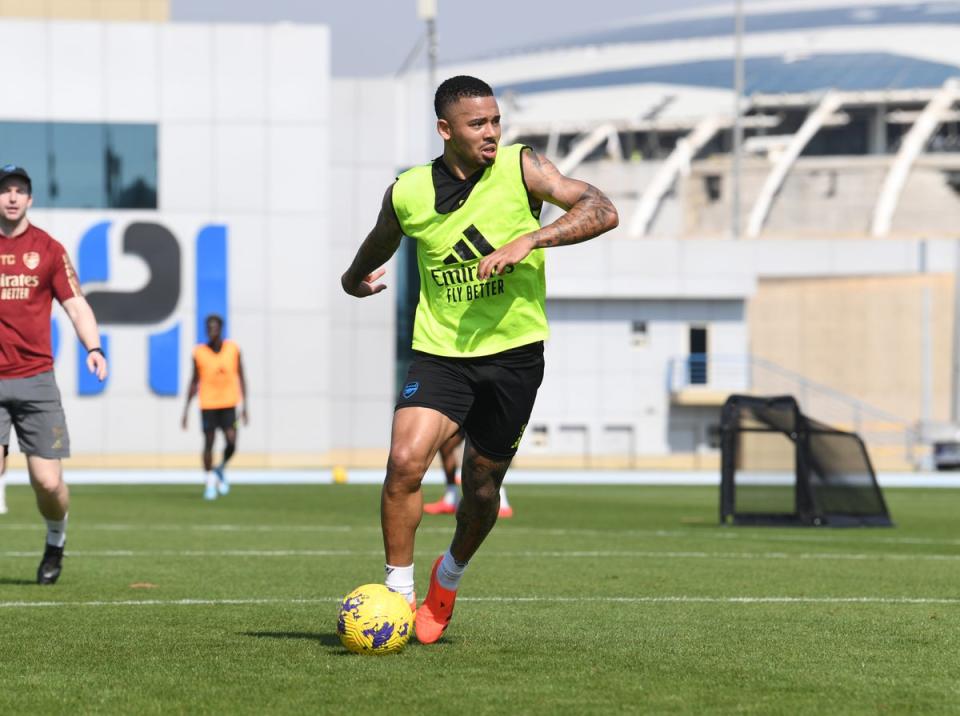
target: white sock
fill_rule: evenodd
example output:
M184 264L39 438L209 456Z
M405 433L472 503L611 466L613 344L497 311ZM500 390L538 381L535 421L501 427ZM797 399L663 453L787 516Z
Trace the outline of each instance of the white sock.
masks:
M389 588L400 593L409 601L414 597L414 565L404 566L393 566L385 563L385 585Z
M4 478L0 478L0 510L6 511L6 482Z
M443 557L437 570L437 579L440 585L445 589L452 591L456 591L468 563L466 562L461 563L457 562L448 548Z
M64 546L66 535L67 514L63 520L46 520L47 528L47 532L46 543L53 546L60 547Z
M205 485L208 487L215 487L217 484L217 478L214 472L210 471L205 473L206 477L205 478Z
M447 485L443 500L444 502L455 506L459 504L460 488L455 484L451 485Z
M509 507L509 502L507 498L507 494L505 489L502 485L499 492L500 498L500 507L503 508Z

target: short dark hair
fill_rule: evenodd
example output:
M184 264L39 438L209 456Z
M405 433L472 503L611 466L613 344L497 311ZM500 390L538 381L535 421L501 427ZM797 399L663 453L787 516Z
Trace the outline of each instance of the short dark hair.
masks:
M492 89L486 82L474 77L465 75L458 75L443 81L436 90L434 101L435 112L438 119L444 118L444 113L450 105L465 97L490 97L495 95Z
M205 319L205 323L212 321L216 322L221 329L224 324L224 320L220 315L216 314L208 314Z

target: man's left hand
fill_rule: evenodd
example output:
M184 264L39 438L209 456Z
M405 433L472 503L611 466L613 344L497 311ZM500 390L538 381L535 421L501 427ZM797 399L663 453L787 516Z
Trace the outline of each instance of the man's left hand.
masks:
M485 280L491 276L503 274L508 267L518 264L530 254L534 247L534 240L532 234L525 234L513 240L482 259L478 266L477 274L478 280Z
M87 354L86 363L89 371L93 374L102 382L106 377L108 372L107 365L107 361L104 355L98 351L92 351Z

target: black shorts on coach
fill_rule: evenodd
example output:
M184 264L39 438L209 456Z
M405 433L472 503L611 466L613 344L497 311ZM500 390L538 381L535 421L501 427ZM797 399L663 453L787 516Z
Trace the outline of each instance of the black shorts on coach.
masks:
M218 429L225 430L236 427L237 424L236 407L228 407L230 408L210 409L205 409L201 410L201 426L204 433L214 432Z
M524 430L531 414L544 371L544 345L540 341L489 356L457 358L433 355L417 351L397 400L396 409L415 406L431 408L442 413L462 427L474 448L481 453L494 458L510 458L516 453Z

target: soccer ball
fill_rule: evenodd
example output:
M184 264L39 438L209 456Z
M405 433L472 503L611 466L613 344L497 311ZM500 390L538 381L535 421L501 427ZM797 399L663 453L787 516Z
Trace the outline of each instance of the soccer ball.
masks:
M342 644L352 652L362 654L386 654L401 651L408 641L412 630L412 612L406 599L400 594L381 584L368 584L357 588L344 597L339 608L337 631Z

